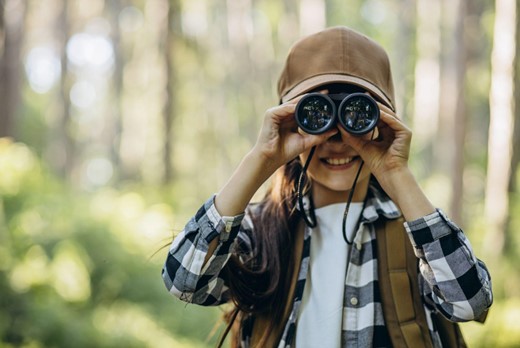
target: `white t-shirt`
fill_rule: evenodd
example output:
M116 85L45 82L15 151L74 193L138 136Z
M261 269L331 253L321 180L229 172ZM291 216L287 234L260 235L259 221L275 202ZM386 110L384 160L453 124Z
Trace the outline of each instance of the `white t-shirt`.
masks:
M343 308L343 299L345 283L346 267L350 248L344 240L342 232L342 225L345 203L338 203L315 209L317 224L312 233L310 256L310 263L297 324L295 348L307 347L311 348L320 347L340 347L341 343ZM356 226L362 210L363 203L351 203L347 218L346 231L349 240L353 240Z

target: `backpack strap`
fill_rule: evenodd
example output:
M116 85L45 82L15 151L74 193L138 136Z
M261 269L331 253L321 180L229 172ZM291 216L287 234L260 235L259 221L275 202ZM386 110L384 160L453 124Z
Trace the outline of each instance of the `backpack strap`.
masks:
M376 239L378 254L379 284L385 321L391 341L395 347L432 347L432 343L418 285L417 273L418 261L403 226L403 218L391 220L381 219L376 223Z
M394 347L433 347L419 288L418 277L418 261L403 225L403 217L393 220L380 219L376 224L376 240L378 251L379 283L385 320L389 335ZM463 348L467 347L458 324L450 321L438 313L432 313L431 320L438 333L442 343L443 347L456 347Z

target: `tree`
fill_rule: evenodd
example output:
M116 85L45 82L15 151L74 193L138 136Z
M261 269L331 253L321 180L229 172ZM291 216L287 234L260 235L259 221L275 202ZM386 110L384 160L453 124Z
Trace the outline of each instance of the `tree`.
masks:
M510 192L514 192L518 189L516 181L516 175L520 161L520 113L520 64L518 64L518 57L520 57L520 21L516 20L516 41L515 64L516 69L514 71L514 110L513 115L515 115L514 123L513 142L510 182L509 184Z
M173 166L172 162L173 146L174 142L172 138L172 128L175 106L176 89L175 82L176 83L174 49L175 51L176 33L171 26L177 26L179 21L180 3L176 0L165 0L167 9L167 15L165 19L162 31L162 44L164 53L166 80L164 105L163 105L164 141L163 145L164 171L163 179L165 183L170 183L173 179Z
M76 160L74 155L75 143L71 133L71 112L70 91L71 85L70 76L68 70L67 43L69 39L70 26L69 17L69 5L67 0L60 0L58 4L56 20L54 28L56 39L59 43L60 54L61 74L59 84L59 89L56 98L56 104L57 120L49 126L46 154L47 160L55 171L57 173L64 178L69 176Z
M0 2L0 34L4 34L0 38L3 41L0 47L0 137L5 136L15 137L15 117L18 110L20 101L21 71L21 61L20 56L23 40L26 9L26 2L19 0L4 0Z
M113 116L108 126L109 130L106 137L108 142L108 147L110 154L111 161L113 164L114 168L119 168L121 160L119 151L120 143L120 139L122 128L122 120L121 103L123 91L123 73L125 65L125 58L118 20L118 16L122 9L122 4L121 0L114 0L107 3L111 27L111 37L114 48L114 66L113 89L114 97Z
M509 207L508 189L510 180L514 124L513 109L514 98L513 93L514 62L516 47L515 35L516 31L516 0L497 0L495 6L495 18L491 64L490 115L487 174L485 206L485 215L488 226L485 246L490 254L499 255L504 248L506 237L507 220Z
M443 99L447 100L449 110L446 114L452 122L446 122L450 127L444 132L440 134L448 134L446 143L452 144L453 151L447 152L452 154L450 166L451 187L450 212L450 216L457 223L462 224L463 189L464 157L464 149L466 134L466 109L464 87L466 60L466 50L464 32L464 21L466 17L466 2L462 0L456 1L449 1L452 11L455 15L452 21L454 26L454 34L449 46L450 53L446 62L447 68L443 78L448 79L448 85L446 89L449 95L444 95Z
M409 78L409 73L414 63L413 44L415 25L416 1L412 0L404 0L395 4L398 8L399 17L402 19L397 22L397 35L394 36L395 58L395 63L392 67L396 93L396 105L398 113L403 120L408 124L410 111L407 106L409 97L413 88L413 80Z
M440 3L436 1L417 0L417 32L416 36L417 54L415 69L415 106L413 114L414 135L414 139L420 152L425 160L423 164L425 167L425 172L431 172L432 168L427 167L434 164L433 157L432 146L438 127L440 92L440 64L441 34L440 30L441 10Z

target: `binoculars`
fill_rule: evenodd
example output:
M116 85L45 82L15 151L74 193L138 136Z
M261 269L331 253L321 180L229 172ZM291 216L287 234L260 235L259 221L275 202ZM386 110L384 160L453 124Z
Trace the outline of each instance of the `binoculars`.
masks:
M297 104L295 114L296 121L299 127L305 132L311 134L321 134L335 126L338 121L345 130L351 134L356 135L362 135L367 133L374 129L379 119L380 115L379 107L374 99L365 93L337 94L331 94L311 93L304 96Z

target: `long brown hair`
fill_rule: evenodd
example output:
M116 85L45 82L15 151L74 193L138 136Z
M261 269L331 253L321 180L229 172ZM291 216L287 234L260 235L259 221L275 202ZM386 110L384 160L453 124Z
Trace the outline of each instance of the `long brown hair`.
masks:
M226 268L229 286L233 300L236 306L244 315L251 314L259 314L272 318L282 318L287 301L293 300L287 298L291 284L291 276L295 270L293 245L297 226L301 217L296 207L296 197L295 186L302 170L301 161L297 158L278 169L272 180L270 188L261 202L250 208L250 213L254 227L252 241L253 257L245 262L235 255L230 260ZM271 320L269 326L262 336L262 341L270 335L277 321Z

